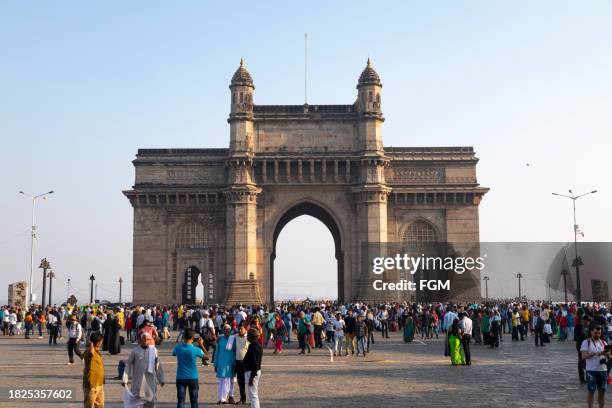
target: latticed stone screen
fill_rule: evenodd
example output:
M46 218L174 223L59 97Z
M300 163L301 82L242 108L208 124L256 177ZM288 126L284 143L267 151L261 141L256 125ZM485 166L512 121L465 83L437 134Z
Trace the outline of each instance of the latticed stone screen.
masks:
M426 222L421 220L417 220L410 225L405 232L403 241L408 245L414 247L435 242L437 241L436 233L432 225Z
M176 244L176 248L205 248L209 247L209 237L208 232L202 224L196 223L188 223L181 227L177 233Z

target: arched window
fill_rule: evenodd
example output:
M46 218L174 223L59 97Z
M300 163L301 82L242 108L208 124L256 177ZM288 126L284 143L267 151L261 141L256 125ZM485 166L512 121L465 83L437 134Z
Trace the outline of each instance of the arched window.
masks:
M371 102L373 101L373 93L370 91L368 94L368 101Z
M236 104L236 93L234 93L236 92L232 93L232 103L235 104Z
M417 220L412 222L405 231L403 237L404 246L403 251L418 256L421 252L430 255L436 250L436 245L437 239L435 229L430 223L423 220ZM420 267L419 270L415 271L416 275L413 275L413 279L416 280L420 279L422 273L423 267ZM406 273L403 269L400 273L400 279L406 278Z
M433 226L429 223L425 221L421 220L417 220L410 225L406 230L404 234L403 241L410 246L414 247L417 246L425 246L437 242L436 232Z
M176 238L176 248L206 248L210 246L210 241L208 232L202 224L193 222L191 222L184 225L178 230Z

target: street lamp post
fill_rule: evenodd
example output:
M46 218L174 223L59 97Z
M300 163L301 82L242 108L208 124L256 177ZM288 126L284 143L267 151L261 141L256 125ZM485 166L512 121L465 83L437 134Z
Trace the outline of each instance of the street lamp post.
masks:
M46 284L47 270L52 268L50 264L45 257L41 261L39 268L43 269L43 282L42 295L41 302L42 308L44 311L45 307Z
M30 253L31 257L29 285L29 290L27 294L26 304L28 308L28 306L32 300L33 290L33 285L34 255L34 240L36 237L36 231L34 213L35 215L35 201L39 198L46 199L48 195L49 195L55 192L52 189L51 191L33 196L28 194L23 191L19 191L19 193L28 197L32 200L31 221L31 240Z
M71 279L69 277L67 280L67 291L66 298L67 300L70 296L70 283Z
M520 272L518 273L517 273L516 277L518 280L518 284L519 300L522 296L521 295L521 280L523 277L523 276Z
M486 299L488 299L489 298L488 293L488 286L489 276L484 276L483 279L485 283L485 291Z
M53 271L49 271L48 275L47 275L49 279L49 296L48 305L51 306L52 304L52 282L55 275Z
M123 280L120 276L119 281L119 303L121 303L122 299L122 286Z
M568 198L572 200L573 208L573 222L575 250L575 258L572 264L575 268L576 274L576 300L579 306L581 303L581 293L580 270L580 266L583 265L582 261L579 256L578 253L577 237L579 229L576 220L576 200L582 197L587 195L596 193L598 191L595 190L576 196L571 189L569 191L570 195L559 194L557 193L551 193L554 195L563 197Z
M90 281L90 304L93 304L93 294L94 282L95 278L93 274L92 274L89 279Z

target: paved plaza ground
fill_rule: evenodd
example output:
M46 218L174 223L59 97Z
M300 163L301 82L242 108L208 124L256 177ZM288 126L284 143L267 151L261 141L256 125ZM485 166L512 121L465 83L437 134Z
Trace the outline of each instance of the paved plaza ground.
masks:
M314 351L311 355L298 356L295 342L280 355L273 355L270 349L265 349L260 387L260 396L263 407L352 407L471 407L585 407L585 387L578 383L576 372L576 350L573 342L560 342L554 340L544 348L535 348L532 336L523 342L511 342L507 335L498 350L476 345L472 346L473 366L453 367L443 354L444 344L442 340L404 343L398 333L391 333L391 339L380 340L378 332L375 345L367 357L339 357L330 362L330 353L326 349ZM76 389L77 401L82 401L81 379L82 365L67 366L66 344L62 338L59 346L49 347L46 339L31 339L0 337L2 372L0 376L1 407L82 407L82 402L56 402L8 401L7 388ZM166 386L159 391L159 407L176 407L176 390L174 382L176 363L170 352L175 343L172 339L161 346L160 355L167 377ZM127 345L118 356L103 355L107 380L105 388L107 407L122 407L122 388L118 380L114 380L118 360L127 357L132 345ZM217 390L213 367L200 367L200 406L211 406L217 403Z

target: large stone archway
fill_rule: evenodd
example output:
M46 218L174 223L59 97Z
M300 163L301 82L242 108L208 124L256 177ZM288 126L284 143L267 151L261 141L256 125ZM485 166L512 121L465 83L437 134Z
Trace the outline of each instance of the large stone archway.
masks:
M380 78L369 61L359 77L356 102L344 105L258 105L254 103L254 83L242 60L230 83L229 147L221 149L139 149L134 163L136 174L134 188L124 192L134 209L133 298L136 303L181 303L186 264L198 265L207 275L207 301L218 303L263 303L273 300L275 243L282 227L296 216L306 214L320 219L330 230L334 238L338 263L339 299L344 301L371 300L367 289L372 277L364 275L361 266L364 245L402 241L408 227L418 220L428 223L436 233L436 239L454 244L479 242L478 206L487 189L479 186L476 176L477 159L472 147L384 147L382 135L383 121ZM464 295L472 298L481 295L475 292ZM380 294L395 300L394 294Z
M270 254L268 267L270 287L269 291L269 303L274 304L274 281L275 277L274 270L274 264L276 257L276 245L278 237L283 229L289 222L298 217L304 215L308 215L317 219L325 225L331 234L334 242L334 254L337 264L337 270L338 300L343 302L344 294L344 252L342 248L342 234L337 220L324 208L312 201L308 200L294 205L287 210L279 219L274 229L272 241L272 249Z

